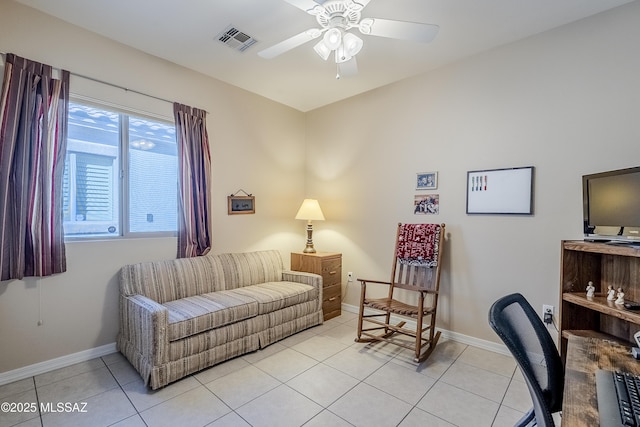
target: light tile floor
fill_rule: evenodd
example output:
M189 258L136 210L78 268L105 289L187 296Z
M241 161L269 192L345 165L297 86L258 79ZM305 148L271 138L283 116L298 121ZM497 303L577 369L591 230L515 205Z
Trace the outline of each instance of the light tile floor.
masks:
M27 409L21 412L0 412L0 426L208 426L303 426L307 427L346 426L511 426L532 406L529 394L513 358L456 342L441 340L428 360L417 367L411 360L410 352L386 343L370 344L355 343L356 317L352 312L343 315L256 352L226 362L181 380L155 392L148 390L137 373L123 356L117 353L5 385L0 387L0 402L14 402L13 409Z

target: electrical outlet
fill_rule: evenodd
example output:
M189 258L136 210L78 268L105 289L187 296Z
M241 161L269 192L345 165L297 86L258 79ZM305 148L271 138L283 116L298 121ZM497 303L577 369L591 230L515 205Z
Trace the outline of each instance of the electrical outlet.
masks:
M552 318L553 320L554 307L551 305L543 305L543 316L542 316L544 324L550 324L553 322Z
M353 280L353 272L348 272L348 282L352 282Z

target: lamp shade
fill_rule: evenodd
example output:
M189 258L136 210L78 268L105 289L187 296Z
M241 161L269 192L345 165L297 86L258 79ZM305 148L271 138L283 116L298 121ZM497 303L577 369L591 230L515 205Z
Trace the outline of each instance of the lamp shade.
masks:
M314 199L304 199L304 200L295 217L295 219L304 220L325 220L324 216L318 202L318 200Z

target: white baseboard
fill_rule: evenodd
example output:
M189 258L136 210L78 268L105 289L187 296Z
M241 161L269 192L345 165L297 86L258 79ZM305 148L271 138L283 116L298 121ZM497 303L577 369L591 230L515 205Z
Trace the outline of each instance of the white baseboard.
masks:
M117 351L115 342L101 346L72 354L49 360L2 373L0 373L0 385L6 384L34 376L57 369L66 367L71 365L114 353ZM505 355L510 355L508 349L503 345L462 334L438 328L444 338L465 344L470 345ZM342 303L342 310L353 313L358 314L358 307L348 304Z
M441 336L447 339L465 344L470 345L500 354L511 356L511 354L505 345L485 340L480 339L455 332L446 330L441 328L436 329L441 332ZM342 303L342 310L352 313L359 314L359 308L349 304ZM397 318L398 321L402 320L407 322L410 328L412 321L405 318ZM415 321L412 326L415 327ZM396 320L393 315L392 319Z
M115 342L109 344L60 357L46 361L37 363L10 371L0 373L0 385L6 384L34 376L57 369L62 368L78 363L90 360L99 357L114 353L117 351Z

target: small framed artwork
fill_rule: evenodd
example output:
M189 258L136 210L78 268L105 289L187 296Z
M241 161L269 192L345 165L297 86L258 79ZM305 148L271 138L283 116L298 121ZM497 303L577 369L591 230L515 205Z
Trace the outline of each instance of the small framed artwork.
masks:
M255 197L250 195L246 196L241 196L231 195L227 197L228 201L228 215L247 214L255 214Z
M471 171L467 172L467 214L496 214L519 215L533 215L534 185L534 166L522 167L500 169Z
M429 215L435 215L439 214L439 194L429 194L427 195L416 195L414 198L414 214Z
M438 172L423 172L417 173L416 186L416 190L433 190L437 189Z

